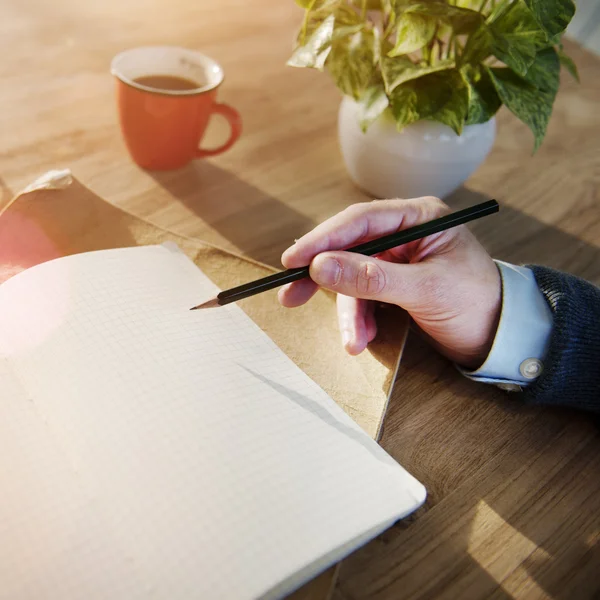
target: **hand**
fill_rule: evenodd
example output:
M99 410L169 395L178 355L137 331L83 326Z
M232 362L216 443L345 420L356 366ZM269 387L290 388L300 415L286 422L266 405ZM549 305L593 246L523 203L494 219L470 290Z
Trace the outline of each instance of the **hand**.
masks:
M502 300L501 281L497 266L466 226L460 226L396 248L373 258L342 251L346 248L443 216L451 211L441 200L430 197L408 200L383 200L353 205L316 227L283 253L282 262L287 269L310 264L310 277L290 284L279 290L279 300L285 307L295 307L306 303L320 287L336 292L339 324L345 349L352 355L359 354L376 335L377 327L374 316L374 301L395 304L405 309L438 350L465 368L476 369L484 362L491 348L498 324Z

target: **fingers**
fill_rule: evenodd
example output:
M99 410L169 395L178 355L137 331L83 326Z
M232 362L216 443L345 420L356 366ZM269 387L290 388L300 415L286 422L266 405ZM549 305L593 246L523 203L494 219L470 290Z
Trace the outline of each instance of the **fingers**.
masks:
M310 277L318 285L343 295L395 304L408 308L418 302L419 292L427 282L430 267L424 264L398 264L347 252L324 252L314 258L310 266Z
M337 302L338 322L343 344L347 352L352 355L357 355L361 353L374 338L376 334L376 326L373 312L374 308L373 303L363 300L339 294L337 297Z
M375 338L377 334L377 326L375 318L375 303L373 302L367 301L367 310L365 315L365 319L367 331L367 337L368 343L372 342Z
M367 301L337 294L338 321L343 345L350 355L360 354L376 336L377 330L374 314L374 304ZM286 307L291 308L299 306L307 302L318 289L318 285L308 278L288 285L279 290L278 297L281 304Z
M287 268L306 266L318 254L325 251L343 249L435 218L448 212L448 207L437 198L425 197L411 200L384 200L353 205L319 225L313 230L301 238L282 254L282 263Z
M292 283L282 287L278 292L278 298L280 303L285 307L290 308L294 308L302 305L309 301L314 295L318 289L318 285L310 279L306 278Z

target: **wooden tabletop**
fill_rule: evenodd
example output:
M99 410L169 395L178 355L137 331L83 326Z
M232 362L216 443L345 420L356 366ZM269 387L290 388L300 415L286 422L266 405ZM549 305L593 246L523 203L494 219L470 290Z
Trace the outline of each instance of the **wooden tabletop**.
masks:
M367 199L349 182L337 147L336 120L339 95L325 75L285 67L301 12L291 0L107 0L95 3L70 0L5 0L0 21L0 80L0 172L1 202L48 169L66 167L97 194L155 223L276 265L281 252L293 239L351 203ZM425 598L592 598L600 589L600 443L597 424L588 416L569 411L522 407L516 398L461 377L454 368L413 335L409 341L386 419L382 445L429 488L427 506L344 561L334 594L335 600ZM457 209L481 198L496 197L504 207L498 216L472 226L492 256L509 261L548 264L600 283L600 60L569 44L583 81L579 86L565 74L545 143L533 158L531 133L505 110L500 113L498 140L486 163L448 202ZM152 174L141 171L129 159L118 130L112 80L108 72L111 57L122 49L143 44L175 44L201 49L221 62L227 75L219 98L234 105L242 114L245 130L239 143L227 154L172 173ZM215 145L226 131L216 122L208 137Z

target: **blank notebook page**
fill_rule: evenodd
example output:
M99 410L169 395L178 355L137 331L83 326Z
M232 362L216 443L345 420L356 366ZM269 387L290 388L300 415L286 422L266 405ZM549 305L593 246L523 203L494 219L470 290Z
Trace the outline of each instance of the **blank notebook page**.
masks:
M377 445L236 306L194 311L188 309L219 291L188 258L175 248L153 246L88 253L56 260L27 270L0 287L0 599L240 599L281 597L423 503L425 489Z

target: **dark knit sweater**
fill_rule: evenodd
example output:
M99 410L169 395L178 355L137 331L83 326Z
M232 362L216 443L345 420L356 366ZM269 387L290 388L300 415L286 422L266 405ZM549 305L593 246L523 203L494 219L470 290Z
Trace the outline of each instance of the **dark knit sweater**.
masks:
M548 353L544 361L544 371L537 381L526 388L523 394L525 401L535 404L559 405L600 412L600 288L580 278L545 267L527 265L532 269L539 288L546 299L553 313L553 329Z

